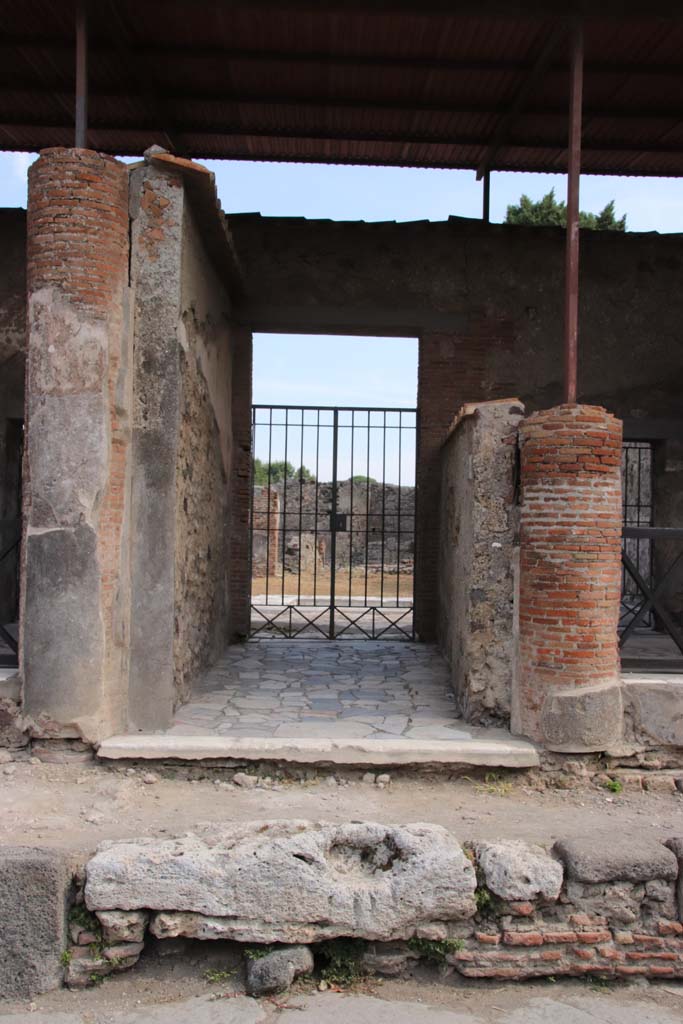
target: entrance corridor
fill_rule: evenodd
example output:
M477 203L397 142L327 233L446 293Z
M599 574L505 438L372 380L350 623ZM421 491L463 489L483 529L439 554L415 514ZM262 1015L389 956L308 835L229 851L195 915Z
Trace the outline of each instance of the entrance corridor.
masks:
M454 697L449 682L448 667L435 646L407 641L294 641L284 640L253 641L228 647L219 662L204 675L191 700L177 711L173 724L166 732L112 737L101 744L100 758L171 758L192 761L223 759L359 766L435 765L501 767L531 767L540 763L535 745L514 737L505 729L472 727L456 717Z

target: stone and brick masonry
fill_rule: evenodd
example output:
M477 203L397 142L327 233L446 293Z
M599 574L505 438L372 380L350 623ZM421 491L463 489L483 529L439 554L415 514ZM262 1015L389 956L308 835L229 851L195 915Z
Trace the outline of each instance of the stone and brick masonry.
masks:
M85 907L105 940L97 974L131 965L143 949L147 930L157 938L183 937L291 945L344 937L365 940L366 963L374 970L397 974L396 965L430 953L430 943L439 943L450 968L467 977L517 980L548 976L683 978L683 839L640 838L618 845L586 839L558 840L551 851L517 840L462 845L440 826L255 821L175 838L133 840L104 844L86 866ZM76 986L90 982L89 964L76 936L66 982Z
M600 407L565 405L530 415L520 426L522 503L521 507L518 699L512 721L512 730L540 741L550 750L580 751L607 750L621 735L623 717L617 635L621 582L621 422Z
M625 979L633 977L683 979L683 837L635 836L617 843L586 838L558 840L551 849L514 840L462 844L443 827L427 824L391 825L368 822L257 821L199 829L181 836L104 842L85 865L71 854L25 848L0 849L0 894L8 911L0 921L0 997L25 998L63 983L79 988L136 964L148 938L226 939L286 948L340 937L357 940L368 971L397 974L413 960L437 952L450 969L466 977L517 980L536 977L568 976Z

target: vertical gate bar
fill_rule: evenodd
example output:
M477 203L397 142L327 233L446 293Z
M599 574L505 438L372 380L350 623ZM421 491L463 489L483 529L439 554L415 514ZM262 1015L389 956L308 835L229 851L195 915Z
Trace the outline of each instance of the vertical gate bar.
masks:
M366 474L367 483L366 486L366 504L365 543L365 568L364 591L364 599L365 605L367 608L368 593L369 553L369 529L370 507L370 447L371 425L371 414L368 409L367 418L367 451Z
M76 11L76 58L75 119L75 148L87 149L88 91L87 73L88 69L87 8L87 0L78 0Z
M249 572L250 604L249 615L250 619L249 628L251 634L252 609L254 598L254 577L253 573L254 567L254 515L255 493L255 455L256 433L256 407L252 406L251 417L251 460L249 477L250 485L249 535Z
M487 225L490 221L490 170L487 169L483 177L483 202L482 219Z
M386 434L387 430L386 421L386 410L383 410L382 450L382 499L381 528L381 573L380 596L380 606L384 605L384 586L385 564L385 541L386 519Z
M583 72L583 28L579 20L572 25L571 37L568 160L565 295L565 332L564 351L565 363L564 386L564 401L568 404L575 404L577 400L578 330L579 266L579 204L581 151Z
M354 445L355 423L355 412L351 409L351 415L352 419L351 426L350 475L350 491L349 546L349 559L348 563L349 569L349 607L352 607L352 582L353 560L353 518L354 470Z
M287 465L288 443L288 421L289 407L285 408L285 435L284 454L283 477L283 502L282 525L282 571L281 594L281 602L284 607L285 601L285 565L286 543L287 519Z
M330 608L329 635L330 639L334 639L335 631L336 567L336 526L337 504L337 466L338 444L338 409L334 408L333 417L333 460L332 502L330 523L331 531L331 562L330 585Z
M315 500L314 523L314 559L313 582L313 607L317 607L317 574L318 552L318 526L319 504L319 451L320 429L320 411L318 408L316 420L316 452L315 475Z
M400 579L401 575L400 566L400 546L401 524L401 465L402 443L402 413L399 411L398 448L398 487L397 510L397 553L396 557L397 571L396 602L396 608L400 607Z
M298 604L301 604L302 538L303 491L303 469L304 447L304 410L302 406L301 413L301 443L300 447L299 488L299 524L298 535L299 547L298 570L298 579L297 598Z
M271 484L272 462L272 420L273 410L270 406L269 413L269 430L268 453L267 497L266 523L266 606L269 606L269 584L271 527L270 523L271 517Z

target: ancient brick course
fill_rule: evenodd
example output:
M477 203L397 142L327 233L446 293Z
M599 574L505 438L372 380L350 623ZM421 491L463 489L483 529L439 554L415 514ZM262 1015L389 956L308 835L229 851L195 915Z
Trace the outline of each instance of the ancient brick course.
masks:
M599 407L565 405L531 415L520 427L522 493L519 612L520 626L519 686L521 731L535 738L545 739L542 717L545 704L556 692L614 684L618 679L617 623L620 593L621 488L620 477L622 429L620 421Z

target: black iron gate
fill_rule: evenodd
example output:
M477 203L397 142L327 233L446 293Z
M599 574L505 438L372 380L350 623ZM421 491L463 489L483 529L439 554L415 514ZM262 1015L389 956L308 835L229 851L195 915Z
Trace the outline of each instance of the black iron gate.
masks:
M412 639L415 541L415 463L417 410L396 408L347 408L257 405L252 407L251 596L251 636L316 639Z

